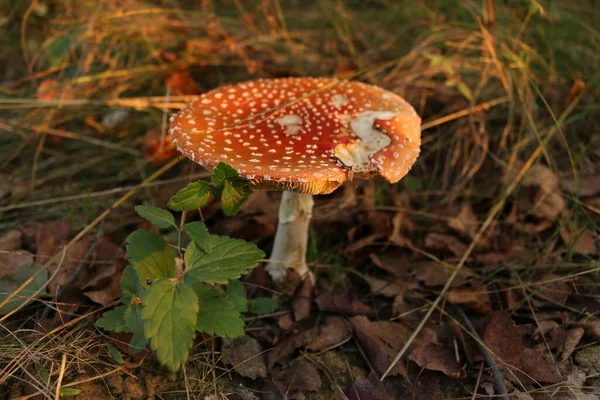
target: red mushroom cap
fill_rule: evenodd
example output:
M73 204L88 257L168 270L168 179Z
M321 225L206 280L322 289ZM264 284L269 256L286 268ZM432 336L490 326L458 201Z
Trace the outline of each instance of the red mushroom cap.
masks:
M201 95L172 118L170 133L178 150L191 159L208 168L213 168L220 162L226 162L258 187L266 189L281 189L313 194L329 193L354 176L369 178L378 174L394 184L407 173L419 154L421 120L413 108L399 96L378 87L354 81L343 81L331 78L282 78L251 81L222 87Z

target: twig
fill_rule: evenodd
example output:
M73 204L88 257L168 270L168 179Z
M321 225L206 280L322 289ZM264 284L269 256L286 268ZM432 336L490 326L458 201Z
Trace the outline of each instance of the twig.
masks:
M66 368L66 361L67 357L66 353L63 353L60 371L57 383L55 395L55 400L59 400L60 399L60 395L61 387L64 375Z
M494 376L496 390L502 395L502 399L508 400L508 392L504 382L504 377L502 373L499 369L494 359L486 347L482 345L483 341L467 316L460 307L452 306L452 307L463 323L466 327L476 339L476 343L483 355L492 372L493 378Z

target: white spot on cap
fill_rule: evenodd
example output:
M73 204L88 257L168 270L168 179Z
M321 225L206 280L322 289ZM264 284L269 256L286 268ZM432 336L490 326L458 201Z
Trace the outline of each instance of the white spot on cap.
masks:
M286 128L285 134L289 136L298 134L302 128L301 124L303 121L301 117L297 115L293 114L289 114L282 117L274 121Z
M348 104L349 103L349 99L345 96L341 94L334 94L331 99L331 103L336 107L340 107Z

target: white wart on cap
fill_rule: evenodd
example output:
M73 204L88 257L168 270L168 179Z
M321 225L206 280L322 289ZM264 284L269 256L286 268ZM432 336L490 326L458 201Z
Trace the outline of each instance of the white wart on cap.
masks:
M220 162L228 163L258 188L286 190L311 194L330 193L345 181L354 177L368 178L379 175L394 184L407 173L419 154L420 140L420 118L412 107L399 96L375 86L353 81L341 81L330 78L283 78L251 81L218 88L200 96L173 117L170 131L176 148L189 158L206 167L213 168Z

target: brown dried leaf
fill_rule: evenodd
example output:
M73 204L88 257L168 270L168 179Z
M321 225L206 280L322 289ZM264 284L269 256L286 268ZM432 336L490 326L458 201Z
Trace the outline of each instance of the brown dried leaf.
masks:
M359 250L372 245L378 240L382 239L386 236L381 233L375 233L362 238L355 241L344 249L344 254L351 255Z
M425 238L424 244L427 248L440 251L447 251L451 253L456 256L462 256L466 252L467 246L454 236L446 234L431 232Z
M600 174L593 174L595 175L582 176L578 176L577 182L573 177L563 178L561 181L561 188L582 197L590 197L596 195L600 193Z
M267 376L267 368L263 353L261 354L263 350L259 342L250 336L246 336L231 341L229 340L225 341L222 350L223 355L222 359L225 363L233 366L234 370L243 376L254 380L258 378L263 378Z
M344 318L335 316L326 317L323 325L319 326L317 335L312 339L307 347L309 350L317 352L322 351L337 345L346 341L350 338L352 334L351 329L348 323Z
M424 341L413 350L409 358L416 363L422 368L434 371L440 371L449 376L457 378L461 376L462 369L455 359L452 350L432 343L428 341Z
M268 364L269 368L273 368L273 367L279 360L292 354L299 348L304 346L308 344L312 335L311 329L285 339L280 342L268 352Z
M600 321L589 321L585 322L579 323L576 325L585 329L585 334L589 336L595 340L600 341Z
M408 255L397 249L390 249L383 253L371 253L370 258L374 265L397 278L402 278L410 271L411 261Z
M593 255L598 254L598 248L595 242L595 238L591 233L586 230L580 230L576 232L571 231L563 226L560 230L561 236L568 248L575 253L585 255Z
M551 282L535 287L535 291L539 294L541 298L546 298L563 305L566 304L567 299L573 292L571 286L566 280L561 280L559 275L553 274L544 274L540 279L540 281L551 281Z
M568 331L565 338L564 343L563 350L560 358L564 361L568 359L572 354L579 343L585 332L584 328L573 328Z
M416 279L421 282L430 287L437 286L443 286L453 272L453 270L435 262L425 262L414 267L414 271ZM467 282L468 278L476 276L473 272L463 267L452 283L450 287L458 287L462 286Z
M483 341L493 354L501 360L501 362L512 366L518 368L522 367L522 352L524 347L522 342L521 335L518 329L515 325L509 313L504 311L496 311L491 313L483 334Z
M10 230L3 233L0 237L0 251L13 251L21 249L22 243L22 232L18 230Z
M525 348L522 354L523 364L523 372L528 379L517 374L520 381L524 383L536 383L540 382L553 383L561 382L561 378L557 373L555 369L542 355L542 353L533 349Z
M313 291L313 285L311 279L305 279L299 288L296 292L292 305L295 320L299 322L310 318L311 311L311 307Z
M540 218L546 218L553 222L566 207L566 202L562 196L557 192L547 192L540 190L536 196L534 202L532 209L530 211L533 216Z
M407 283L401 279L393 280L387 280L369 276L363 276L369 285L373 294L377 295L381 295L392 298L399 296L403 297L406 292L412 287L413 289L417 285Z
M469 288L465 287L463 288L455 288L450 290L447 295L447 301L453 304L460 304L474 311L485 314L491 312L492 308L491 300L486 288L484 287Z
M69 221L66 219L60 219L43 225L37 230L36 237L36 263L43 264L56 254L60 247L67 243L66 242L71 228Z
M510 379L516 377L517 380L523 383L545 382L554 383L561 381L548 361L544 359L541 353L532 349L528 349L524 347L520 332L513 322L509 313L504 311L496 311L491 314L484 331L483 338L484 343L495 356L500 360L502 364L510 366L511 373L506 376Z
M0 279L6 276L11 275L17 272L21 267L26 266L32 266L34 258L32 254L26 251L13 251L9 252L0 252Z
M403 346L410 335L409 330L403 325L396 322L384 321L370 322L367 317L359 316L351 318L351 322L354 328L357 337L372 365L379 374L383 374L387 369L398 352ZM407 372L402 362L398 362L394 367L389 375L399 375L407 376Z
M349 315L361 315L372 316L376 315L375 310L359 301L354 299L353 294L349 291L337 291L335 292L326 292L321 294L316 298L316 302L320 310L326 312L337 312Z
M282 395L302 391L315 391L320 389L322 384L319 373L314 365L310 362L303 358L299 358L293 361L287 369L283 370L274 369L273 374L273 382L279 390Z
M392 231L389 236L388 241L400 247L411 246L410 233L412 230L412 223L408 217L408 213L397 212L392 219Z
M477 216L474 213L471 206L469 202L463 202L460 211L457 216L452 218L448 220L448 226L455 231L468 237L473 238L477 232L479 224Z

